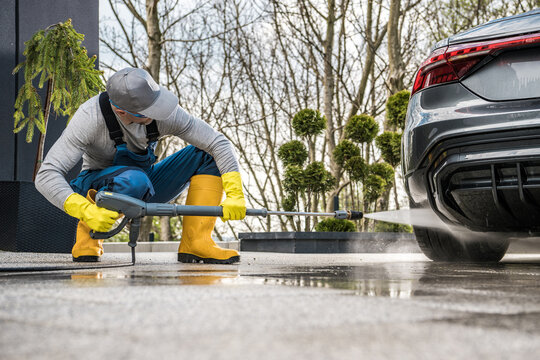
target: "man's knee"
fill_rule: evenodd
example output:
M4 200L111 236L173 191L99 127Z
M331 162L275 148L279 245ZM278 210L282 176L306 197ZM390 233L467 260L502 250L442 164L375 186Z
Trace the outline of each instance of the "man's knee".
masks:
M152 184L146 173L142 170L132 169L127 169L127 170L119 174L112 178L107 187L107 190L141 199L146 201L155 194L155 192Z

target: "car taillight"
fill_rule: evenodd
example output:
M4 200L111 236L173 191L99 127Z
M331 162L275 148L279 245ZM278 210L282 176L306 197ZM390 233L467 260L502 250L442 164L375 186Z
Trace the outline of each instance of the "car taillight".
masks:
M431 54L427 60L422 63L417 73L411 94L411 96L418 91L431 86L458 80L463 77L476 65L487 56L504 49L517 47L534 44L540 44L540 34L533 34L510 38L502 40L497 40L475 43L459 44L437 49Z

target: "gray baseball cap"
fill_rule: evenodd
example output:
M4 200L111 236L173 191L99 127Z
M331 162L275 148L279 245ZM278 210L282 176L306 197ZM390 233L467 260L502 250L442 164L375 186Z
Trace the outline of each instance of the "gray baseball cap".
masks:
M142 114L152 119L159 120L165 120L171 115L178 105L178 97L164 87L157 84L146 70L136 68L124 68L111 76L108 81L106 87L109 97L115 105L130 112Z

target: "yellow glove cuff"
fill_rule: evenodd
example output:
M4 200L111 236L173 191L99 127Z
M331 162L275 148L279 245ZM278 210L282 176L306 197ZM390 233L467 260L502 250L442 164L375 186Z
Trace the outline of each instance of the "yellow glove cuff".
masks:
M81 195L77 193L72 193L65 201L63 206L66 213L76 218L81 219L83 212L83 208L84 208L91 204L86 198Z
M223 208L223 214L222 221L233 220L242 220L246 215L246 206L242 186L241 177L239 172L230 172L224 174L221 176L222 180L223 188L226 194L226 198L221 205Z
M231 195L239 197L244 197L242 186L241 176L239 172L228 172L221 176L223 188L228 198Z

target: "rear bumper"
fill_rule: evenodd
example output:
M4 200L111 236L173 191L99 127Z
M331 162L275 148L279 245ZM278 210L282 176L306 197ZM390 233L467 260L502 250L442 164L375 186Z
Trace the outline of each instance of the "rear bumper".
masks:
M424 181L428 190L428 202L441 216L454 223L462 224L476 231L531 231L536 232L540 230L540 130L536 130L537 134L534 140L530 138L521 140L494 142L490 144L474 145L463 145L457 148L445 143L441 144L441 152L431 168L426 171ZM526 145L532 141L537 143L533 148Z
M514 113L506 111L504 115L497 109L490 109L485 101L467 96L467 103L472 106L453 108L424 108L422 99L411 99L407 126L404 134L403 149L405 184L412 206L421 207L430 207L446 222L463 225L476 231L540 232L540 103L529 102L529 108L518 108ZM478 108L480 102L484 103L481 117L469 110ZM488 121L490 110L492 121ZM457 105L465 105L463 100Z

